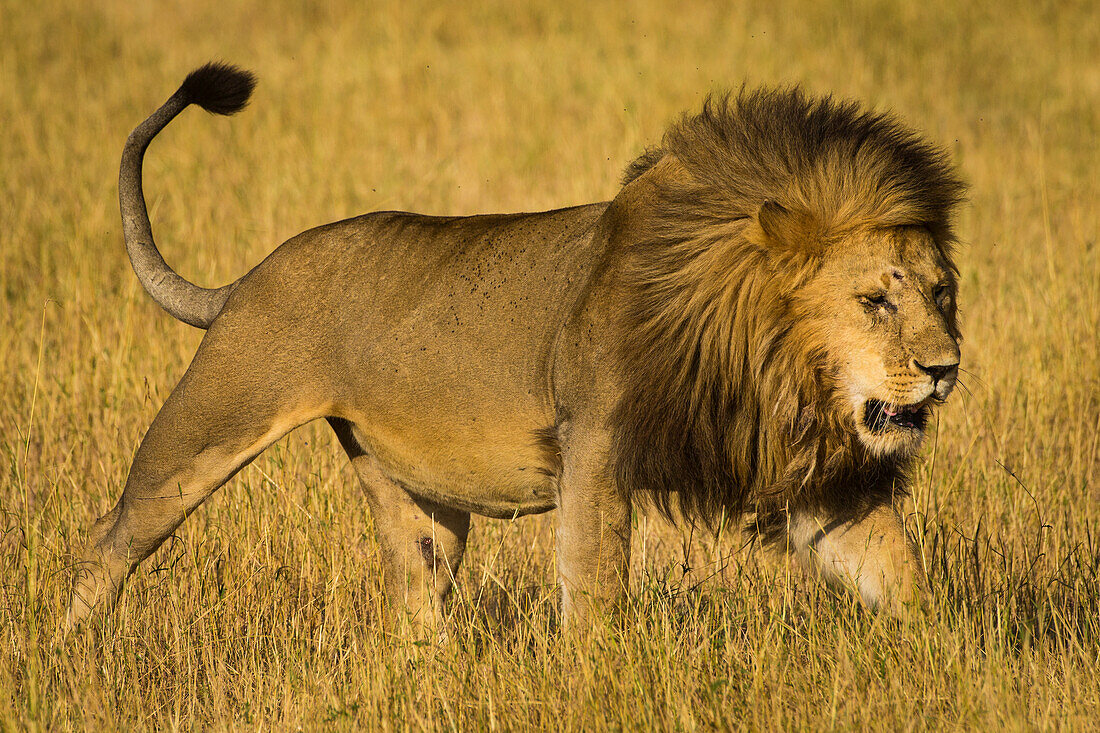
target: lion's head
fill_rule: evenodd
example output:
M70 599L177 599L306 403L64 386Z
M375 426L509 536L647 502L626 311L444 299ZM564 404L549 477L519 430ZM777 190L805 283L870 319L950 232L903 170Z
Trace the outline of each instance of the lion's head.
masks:
M763 523L781 518L783 507L799 502L861 503L892 490L921 443L933 405L947 398L955 383L959 357L951 217L965 190L944 154L886 115L864 112L856 104L809 98L797 89L755 91L706 103L700 115L684 118L627 171L624 188L612 206L626 225L614 248L620 269L619 353L625 392L614 413L619 484L669 510L670 492L679 491L679 506L704 522L752 510Z
M810 331L819 334L822 368L830 377L830 393L839 414L848 414L847 427L875 457L905 457L919 447L932 406L946 399L955 385L959 360L955 301L956 283L950 263L941 255L930 233L925 228L904 226L854 232L831 247L810 280L791 294L792 310Z

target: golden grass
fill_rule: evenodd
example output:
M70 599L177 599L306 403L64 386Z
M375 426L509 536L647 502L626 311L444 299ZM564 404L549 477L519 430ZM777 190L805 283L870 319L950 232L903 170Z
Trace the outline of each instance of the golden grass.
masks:
M0 0L0 293L0 436L5 463L0 488L0 729L201 728L253 729L958 728L1096 727L1100 714L1100 225L1100 7L1091 2L888 2L823 4L788 0L729 8L700 2L608 4L558 0L526 10L502 1L445 10L422 0L324 4L200 1L184 4ZM674 117L715 87L788 80L892 109L949 146L974 191L961 225L965 384L942 412L908 506L929 566L936 606L929 624L900 625L861 611L850 599L827 593L782 561L739 548L739 538L706 541L639 517L630 607L587 648L567 649L556 635L552 518L477 523L453 606L452 645L438 650L387 637L378 628L379 566L368 513L344 458L326 428L308 427L271 449L200 510L134 577L117 612L60 648L52 642L89 524L116 500L138 441L197 344L200 333L171 321L139 288L123 252L116 203L117 161L125 136L196 64L222 57L258 71L262 81L252 108L229 122L188 111L154 144L145 170L150 207L165 255L184 275L210 286L237 276L284 239L312 225L383 207L451 214L540 209L612 197L621 168Z

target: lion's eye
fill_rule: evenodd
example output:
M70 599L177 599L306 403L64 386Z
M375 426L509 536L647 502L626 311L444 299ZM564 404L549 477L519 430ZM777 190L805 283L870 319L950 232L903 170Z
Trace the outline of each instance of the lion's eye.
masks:
M941 285L936 287L933 293L936 302L941 308L945 306L950 296L950 288L946 285Z
M886 293L873 293L859 296L859 301L867 308L874 310L885 308L890 304L885 294Z

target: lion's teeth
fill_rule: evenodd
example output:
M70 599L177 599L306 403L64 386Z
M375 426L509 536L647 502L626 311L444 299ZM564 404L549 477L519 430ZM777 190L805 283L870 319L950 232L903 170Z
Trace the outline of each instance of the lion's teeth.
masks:
M889 406L884 406L883 409L886 415L892 417L897 415L898 413L896 410Z

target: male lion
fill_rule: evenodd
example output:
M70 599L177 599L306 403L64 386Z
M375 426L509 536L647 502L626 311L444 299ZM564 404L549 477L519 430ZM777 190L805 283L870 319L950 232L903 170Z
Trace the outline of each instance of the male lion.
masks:
M94 525L72 596L70 624L115 599L125 578L214 491L282 435L318 417L329 421L361 479L379 534L388 596L420 623L434 628L464 550L471 513L502 519L559 508L558 552L564 621L569 626L605 607L625 590L633 502L647 502L715 528L724 519L752 516L750 529L787 548L831 582L855 587L869 605L895 608L920 595L925 576L892 504L921 442L930 412L954 387L959 359L951 217L965 190L945 155L888 116L792 89L763 89L708 101L699 115L685 117L630 168L615 200L540 213L447 218L383 211L313 229L290 239L239 281L210 291L184 280L167 266L154 244L140 182L144 150L158 132L191 103L224 115L241 110L255 85L251 73L214 63L192 72L177 92L130 135L122 155L120 197L126 247L141 284L173 317L208 331L188 369L141 442L119 503Z

